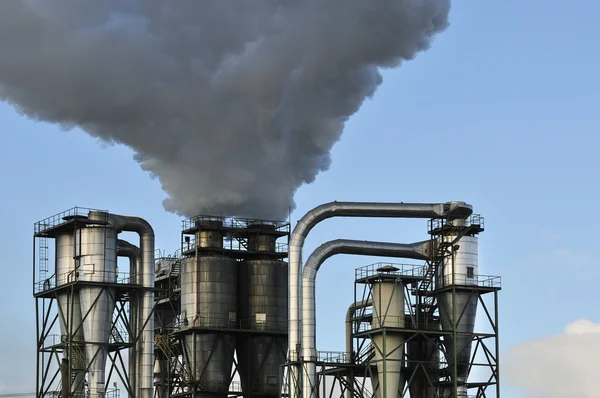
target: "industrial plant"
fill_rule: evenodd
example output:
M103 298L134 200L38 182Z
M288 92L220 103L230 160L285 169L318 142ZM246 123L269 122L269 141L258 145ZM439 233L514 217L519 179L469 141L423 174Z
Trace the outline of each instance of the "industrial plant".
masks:
M33 292L36 303L37 346L36 398L171 398L281 398L423 398L500 397L498 322L498 296L501 286L500 277L480 275L478 263L478 237L484 230L484 219L465 202L415 203L330 202L312 209L291 228L290 222L200 215L182 221L181 247L169 256L155 249L154 229L142 218L114 214L103 210L76 207L34 223ZM316 275L327 259L337 254L353 255L354 297L339 297L345 312L345 349L338 353L316 345ZM304 242L314 225L332 217L381 218L423 219L423 231L416 231L412 242L386 242L341 239L325 242L312 253L303 253ZM398 258L398 263L383 262L361 266L360 255ZM124 231L139 235L139 243L124 240Z

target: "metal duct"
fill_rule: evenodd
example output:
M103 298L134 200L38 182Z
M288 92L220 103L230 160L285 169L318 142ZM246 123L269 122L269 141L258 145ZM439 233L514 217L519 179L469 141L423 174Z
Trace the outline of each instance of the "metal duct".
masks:
M315 388L317 377L315 363L317 359L316 340L315 278L322 263L331 256L338 254L347 254L377 256L429 260L435 251L430 240L409 244L347 240L340 239L327 242L316 249L308 259L303 270L302 287L302 357L305 362L306 377L303 381L303 398L316 398L316 392Z
M153 313L154 299L154 282L155 277L154 266L154 250L155 241L154 232L150 224L142 218L117 215L111 215L114 219L115 227L119 232L128 231L137 233L140 237L140 266L137 270L136 282L141 284L144 289L142 300L139 304L138 327L138 344L136 351L139 373L136 398L153 398L154 358L154 317Z
M346 356L348 363L353 363L352 357L353 353L352 346L352 319L357 309L360 309L368 307L372 305L372 300L366 300L364 301L356 302L350 305L347 311L345 320L346 340ZM346 392L346 398L353 398L354 394L354 383L353 376L347 376L347 382L348 388Z
M129 259L130 277L130 282L136 284L138 283L137 278L137 271L139 267L140 248L124 240L118 239L117 242L117 257L125 257ZM129 304L130 320L130 328L136 337L139 334L138 327L138 310L139 304L135 295L131 295ZM129 381L131 386L137 386L136 382L139 376L139 369L137 365L134 369L133 365L135 362L130 359L129 364ZM129 349L129 358L135 358L137 354L137 347L135 346Z
M332 202L318 206L306 213L298 222L291 236L289 248L289 292L290 296L289 307L289 340L290 361L299 361L300 327L300 282L301 277L300 272L302 261L302 248L307 235L313 227L321 221L334 217L377 217L400 218L433 218L437 217L454 218L466 218L472 213L472 207L464 202L450 202L439 204L391 203L359 202ZM293 384L301 376L299 365L290 366L290 379ZM297 398L297 388L292 385L290 389L291 398Z

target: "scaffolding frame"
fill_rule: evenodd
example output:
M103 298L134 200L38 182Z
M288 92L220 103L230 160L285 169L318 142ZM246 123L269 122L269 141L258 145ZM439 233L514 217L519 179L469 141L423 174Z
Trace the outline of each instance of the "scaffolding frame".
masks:
M345 352L333 352L319 351L316 363L318 377L314 386L301 386L313 390L315 397L328 398L372 398L379 395L377 389L371 386L372 368L375 349L381 354L388 352L380 358L386 368L389 354L400 347L387 347L387 335L391 333L403 335L405 348L411 343L430 345L432 360L410 358L406 348L403 353L403 368L405 383L403 390L398 392L398 397L423 398L410 395L410 391L419 381L429 388L434 398L467 398L458 394L457 375L458 371L457 350L453 350L453 356L446 351L442 340L452 338L455 348L458 337L470 337L472 348L469 365L469 374L478 369L487 372L483 379L466 383L471 398L500 397L500 378L498 293L501 289L501 279L497 276L477 276L475 284L462 284L453 278L451 286L445 287L438 286L438 271L445 260L452 259L450 249L464 236L474 236L484 230L484 218L475 213L461 224L456 225L443 218L429 219L428 228L432 243L442 242L434 256L420 269L419 276L404 282L405 312L405 328L380 327L371 329L372 307L357 308L352 319L352 354L349 359ZM354 303L368 301L372 296L369 280L380 277L388 277L395 274L398 282L407 280L405 265L378 263L356 269ZM464 313L456 314L455 296L457 292L467 292L476 297L480 318L485 319L485 324L492 332L461 333L456 328ZM451 292L453 305L453 329L441 330L437 294ZM289 365L300 365L303 374L307 373L305 360L293 361L289 360L284 366L285 386L299 386L299 382L290 380ZM387 272L376 271L387 266L399 267L397 271ZM375 343L373 337L383 335L381 348ZM380 385L386 386L385 381L380 381Z

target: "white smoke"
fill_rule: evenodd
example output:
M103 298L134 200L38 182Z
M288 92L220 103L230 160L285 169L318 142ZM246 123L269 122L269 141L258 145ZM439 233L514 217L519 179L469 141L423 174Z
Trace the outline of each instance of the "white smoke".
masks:
M598 358L600 358L600 325L585 319L580 319L566 326L563 334L523 343L511 349L504 354L502 366L504 375L510 383L522 389L529 398L562 398L567 397L596 398L600 397L597 380Z
M0 5L0 96L27 116L71 128L75 126L100 139L132 147L142 168L158 178L169 196L163 205L169 210L186 216L204 213L282 218L293 204L294 191L302 184L312 182L318 173L330 167L329 151L341 135L345 123L382 82L379 68L395 66L429 47L433 35L446 28L450 0L243 0L114 0L92 1L70 0L1 0Z

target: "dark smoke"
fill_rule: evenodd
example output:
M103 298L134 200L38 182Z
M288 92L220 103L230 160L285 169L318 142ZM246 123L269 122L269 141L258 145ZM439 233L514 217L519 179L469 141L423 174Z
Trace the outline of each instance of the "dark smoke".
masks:
M184 215L207 213L279 218L286 215L296 189L330 166L330 149L340 137L345 123L382 82L379 68L395 66L429 47L432 37L446 27L450 0L41 0L0 0L0 97L31 118L59 124L65 128L79 127L93 136L132 147L142 168L157 176L169 197L164 203L166 209Z

